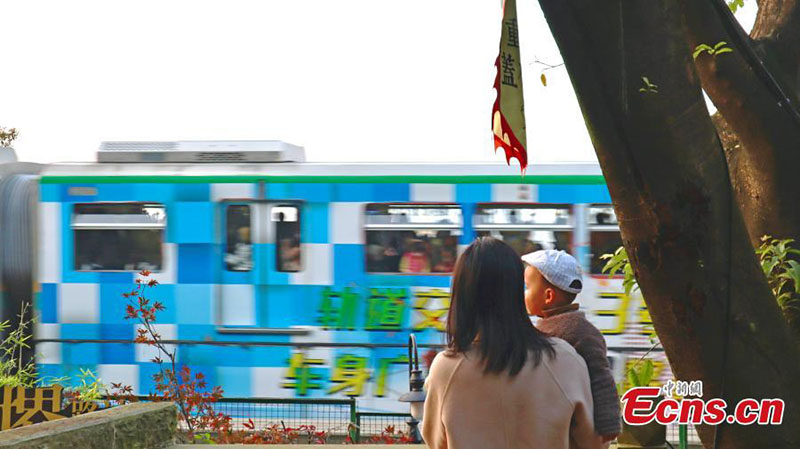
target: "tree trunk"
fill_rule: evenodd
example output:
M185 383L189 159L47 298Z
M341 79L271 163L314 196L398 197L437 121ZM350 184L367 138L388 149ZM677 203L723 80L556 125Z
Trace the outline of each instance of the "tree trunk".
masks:
M800 165L800 124L786 108L798 107L798 65L800 61L800 7L797 0L764 0L759 3L759 13L752 34L755 46L775 79L793 105L779 105L779 100L764 81L758 77L750 63L743 57L747 49L734 45L735 40L726 31L719 16L710 1L679 0L686 19L687 39L687 52L702 44L713 45L725 40L733 51L716 56L701 52L695 62L703 87L741 143L740 147L729 153L732 184L753 244L757 246L762 235L800 240L800 185L797 181L797 169ZM737 24L736 29L747 39Z
M678 380L703 380L705 398L723 397L730 405L745 397L785 399L786 407L783 426L719 426L719 448L751 449L755 447L800 448L800 391L796 383L800 376L800 351L784 321L757 262L740 209L733 199L725 158L701 95L700 86L686 42L682 12L676 2L667 0L599 2L588 0L539 0L564 59L616 209L622 236L657 332ZM698 429L705 446L712 447L716 429L702 426Z

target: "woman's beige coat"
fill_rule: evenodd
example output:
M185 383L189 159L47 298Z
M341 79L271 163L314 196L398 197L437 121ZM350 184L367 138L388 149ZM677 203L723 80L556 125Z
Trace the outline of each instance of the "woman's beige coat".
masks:
M423 438L430 449L573 449L599 449L604 447L601 437L595 434L593 427L593 410L589 376L584 361L568 343L552 337L556 354L554 358L544 355L540 364L535 367L531 356L519 373L513 378L508 374L484 374L477 352L471 351L465 355L442 352L433 361L425 386L427 392L422 427Z

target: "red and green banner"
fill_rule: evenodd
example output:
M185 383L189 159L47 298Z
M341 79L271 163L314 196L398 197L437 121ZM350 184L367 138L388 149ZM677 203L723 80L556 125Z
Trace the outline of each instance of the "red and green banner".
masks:
M494 84L497 94L492 113L492 125L495 151L500 147L504 148L507 164L513 158L518 159L523 175L527 166L526 137L519 38L516 5L516 0L505 0L503 11L502 32L499 53L495 63L497 72Z

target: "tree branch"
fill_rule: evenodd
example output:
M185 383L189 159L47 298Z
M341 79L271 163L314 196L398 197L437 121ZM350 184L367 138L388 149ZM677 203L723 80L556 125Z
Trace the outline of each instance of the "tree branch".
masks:
M798 71L800 67L800 2L796 0L759 0L756 20L750 34L765 61L781 79L781 81L793 94L795 101L800 93L800 79L798 79Z
M800 208L796 207L800 200L800 184L796 182L795 167L800 166L800 129L793 114L779 103L774 91L765 80L759 77L744 56L747 49L732 46L733 52L716 55L701 53L694 61L704 89L740 141L741 147L735 158L729 158L732 182L738 203L743 213L753 247L758 246L760 237L767 234L782 238L800 238ZM679 0L686 27L687 53L702 44L713 46L720 41L732 42L715 8L709 1ZM774 76L779 82L784 77ZM790 91L782 86L784 92Z

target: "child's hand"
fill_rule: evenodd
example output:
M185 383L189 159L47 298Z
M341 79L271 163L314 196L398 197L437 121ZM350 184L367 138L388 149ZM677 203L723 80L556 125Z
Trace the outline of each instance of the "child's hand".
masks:
M618 434L614 434L616 435L603 435L602 437L603 443L606 443L612 441L617 438Z

